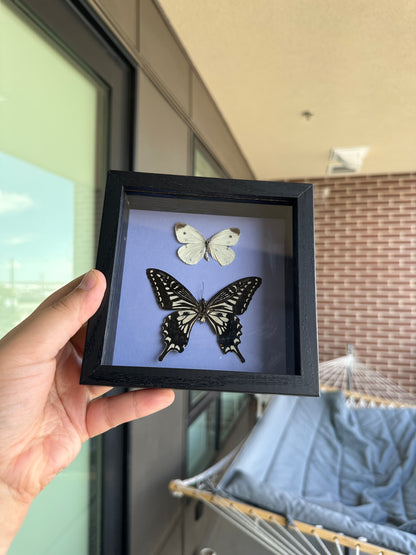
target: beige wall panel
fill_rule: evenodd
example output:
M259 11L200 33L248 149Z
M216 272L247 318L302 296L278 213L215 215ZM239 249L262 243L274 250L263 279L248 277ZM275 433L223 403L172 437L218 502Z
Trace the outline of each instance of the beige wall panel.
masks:
M246 161L242 155L230 132L215 105L207 90L197 75L192 74L192 90L193 96L192 101L193 109L192 118L197 128L202 134L203 140L216 158L230 176L234 178L243 178L252 179L253 175Z
M136 45L136 39L137 13L138 9L137 4L137 0L95 0L97 5L100 6L112 22L132 45Z
M135 160L136 170L159 173L170 173L184 175L188 174L188 154L189 134L188 127L142 72L139 77L139 99L137 129L137 144Z
M189 114L190 110L190 66L180 47L168 28L159 12L156 8L151 0L140 0L140 22L139 45L140 53L144 56L151 66L153 70L181 106L185 113Z

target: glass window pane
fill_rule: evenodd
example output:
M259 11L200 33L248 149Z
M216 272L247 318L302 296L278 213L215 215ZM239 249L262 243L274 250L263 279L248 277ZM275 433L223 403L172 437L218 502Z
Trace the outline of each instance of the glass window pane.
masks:
M190 406L191 408L198 404L198 402L202 400L207 394L207 392L206 391L196 390L192 390L189 392L189 396Z
M224 443L228 437L242 412L248 403L249 397L247 394L242 393L222 392L220 399L221 405L220 416L220 446Z
M194 149L194 176L211 177L225 177L225 175L221 168L202 146L197 143Z
M0 336L26 316L52 291L94 265L97 183L102 181L102 170L105 164L106 111L108 92L104 85L83 69L17 11L2 2L0 11L0 217ZM89 550L89 521L90 447L87 442L73 464L50 484L33 503L26 520L10 550L10 555L34 553L84 554Z
M189 426L187 432L187 475L191 476L200 472L206 468L213 460L216 450L217 409L217 402L215 399Z

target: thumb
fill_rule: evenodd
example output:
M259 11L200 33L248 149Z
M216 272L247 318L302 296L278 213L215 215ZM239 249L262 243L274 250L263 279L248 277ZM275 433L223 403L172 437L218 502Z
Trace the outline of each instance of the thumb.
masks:
M34 313L20 324L6 336L2 339L2 355L11 357L20 365L35 362L41 362L55 357L59 351L88 319L94 314L100 305L106 288L105 276L96 269L91 271L57 291L36 309Z

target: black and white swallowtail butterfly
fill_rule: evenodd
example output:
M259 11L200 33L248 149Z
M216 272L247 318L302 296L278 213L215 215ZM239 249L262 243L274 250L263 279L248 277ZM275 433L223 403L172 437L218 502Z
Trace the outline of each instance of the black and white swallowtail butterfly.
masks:
M162 309L175 311L164 318L161 329L165 346L159 357L160 362L171 351L183 352L188 343L192 328L197 319L203 323L206 319L217 336L218 343L223 353L234 352L243 364L245 360L238 347L241 342L242 326L238 317L245 312L255 292L262 283L261 277L245 277L231 283L219 291L208 301L202 299L198 302L188 289L169 274L159 269L149 268L145 271L150 282L158 304Z

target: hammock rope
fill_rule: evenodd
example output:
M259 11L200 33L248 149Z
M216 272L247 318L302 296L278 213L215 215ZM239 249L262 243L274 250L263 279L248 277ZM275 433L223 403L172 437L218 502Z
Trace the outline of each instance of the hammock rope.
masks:
M355 355L353 347L349 345L345 356L330 360L319 364L319 376L321 389L329 391L334 390L341 390L345 392L349 406L356 406L361 407L372 406L414 408L416 404L416 397L380 372L376 371L359 361Z
M347 547L355 550L356 555L366 554L373 555L405 555L399 552L368 543L365 538L355 538L329 530L319 525L312 526L300 521L289 521L281 515L226 498L201 488L202 484L198 487L189 485L184 486L182 480L174 480L169 483L169 488L175 497L185 496L201 501L228 521L257 542L270 552L279 555L329 555L330 553L323 541L331 542L339 555L344 555L343 548ZM314 539L319 538L315 546L310 542L309 537ZM272 525L274 530L272 535L266 524Z

